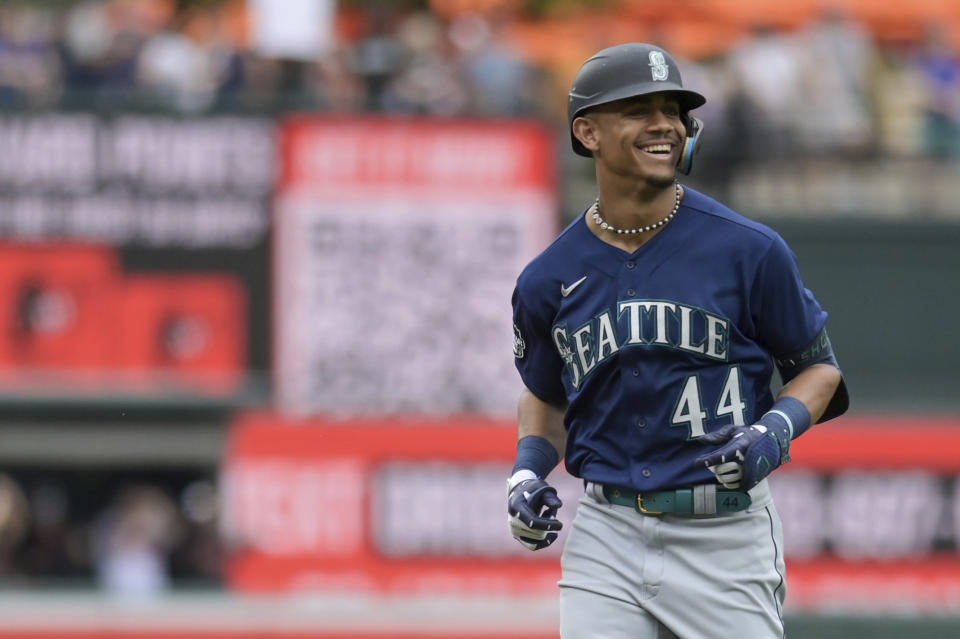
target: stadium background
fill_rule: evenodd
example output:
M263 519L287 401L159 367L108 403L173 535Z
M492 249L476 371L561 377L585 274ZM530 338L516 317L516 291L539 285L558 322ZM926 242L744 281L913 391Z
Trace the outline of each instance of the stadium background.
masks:
M805 279L831 314L831 333L854 397L851 414L798 441L794 462L775 477L789 548L788 632L793 637L960 635L960 401L957 386L960 240L960 2L924 0L889 5L867 1L447 0L420 1L244 0L177 2L170 0L41 0L0 5L0 586L0 637L472 637L556 636L556 553L524 554L504 527L502 483L512 459L512 406L519 384L510 356L509 293L521 265L593 199L592 165L568 150L564 107L567 87L580 62L602 46L627 41L656 41L680 58L686 84L708 95L704 149L689 183L778 228L796 251ZM569 505L577 483L557 475Z

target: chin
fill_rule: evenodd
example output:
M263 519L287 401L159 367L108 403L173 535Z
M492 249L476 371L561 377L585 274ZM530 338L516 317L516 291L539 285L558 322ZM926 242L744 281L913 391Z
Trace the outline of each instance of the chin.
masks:
M645 179L648 185L660 188L666 188L673 185L676 179L676 173L675 171L668 175L647 175Z

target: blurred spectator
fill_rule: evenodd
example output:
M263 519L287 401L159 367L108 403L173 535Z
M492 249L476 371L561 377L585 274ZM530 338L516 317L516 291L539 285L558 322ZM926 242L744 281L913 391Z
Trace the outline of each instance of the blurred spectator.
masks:
M924 83L924 93L923 110L926 151L935 157L945 159L960 159L960 59L950 46L948 29L941 23L929 24L926 30L926 37L916 63L918 72Z
M96 569L101 585L109 592L120 596L141 597L160 594L169 587L169 555L182 532L174 502L158 487L147 485L128 485L120 491L113 504L101 517L96 526L94 538Z
M412 113L432 115L454 115L463 111L467 101L467 92L456 64L455 53L444 26L434 15L424 12L413 14L405 19L398 30L398 43L403 51L406 62L402 68L397 70L382 97L381 106L390 112Z
M56 579L80 576L89 568L90 556L86 527L72 520L67 497L62 487L54 482L43 482L30 489L30 505L33 517L29 538L20 555L19 564L24 574L31 578Z
M871 99L875 114L878 151L884 156L901 157L915 157L925 152L923 105L925 98L925 81L914 71L910 46L903 42L887 42L879 44L877 61L873 71L871 84L873 92Z
M351 72L349 59L350 51L343 46L339 46L318 61L310 68L306 81L315 95L320 108L336 112L355 112L362 111L366 100L365 87L361 80Z
M805 107L805 99L801 92L802 64L797 43L791 35L782 33L769 25L761 23L755 26L751 36L735 48L727 57L735 92L731 107L743 110L742 116L750 125L742 130L745 137L741 140L752 157L780 157L792 154L796 146L795 125Z
M97 98L112 102L135 87L137 58L146 41L172 18L175 6L172 0L88 0L72 7L66 14L63 37L63 48L67 82L70 89L86 99Z
M198 112L208 109L214 102L220 88L227 75L231 54L230 50L221 46L217 31L217 23L211 9L201 6L194 6L178 16L172 28L165 29L148 40L139 54L137 68L137 82L168 107L185 112Z
M849 18L839 6L828 6L823 12L820 19L809 26L799 34L798 47L801 68L800 87L803 97L803 112L796 122L799 138L806 149L815 153L833 154L837 152L860 153L868 150L873 140L870 80L875 51L873 43L863 28Z
M461 55L464 78L469 92L468 110L477 115L512 116L535 113L536 85L533 71L501 38L502 29L495 29L484 17L468 14L455 20L450 26L450 37Z
M368 13L367 33L359 38L348 51L348 62L350 71L358 76L365 87L365 111L382 111L386 109L388 88L395 75L400 72L408 61L405 51L393 29L393 14L382 5L377 4Z
M19 486L12 478L5 474L0 474L0 575L7 577L15 568L14 557L26 535L30 522L30 515L26 500Z
M222 575L223 547L220 536L219 521L219 496L215 485L210 480L197 480L186 486L180 495L180 508L185 532L171 556L171 573L173 577L184 578L194 582L213 584L220 582Z
M46 107L55 102L60 96L62 86L61 67L56 47L57 37L52 11L40 10L20 6L0 7L0 106Z

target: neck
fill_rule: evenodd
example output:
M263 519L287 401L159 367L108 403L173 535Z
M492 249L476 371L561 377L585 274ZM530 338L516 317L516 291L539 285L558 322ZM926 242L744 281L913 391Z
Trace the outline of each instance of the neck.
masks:
M674 181L652 184L645 183L638 185L634 183L628 188L620 188L615 184L605 184L598 180L599 194L599 206L603 220L618 229L638 229L654 225L670 215L676 203L677 195L677 185Z

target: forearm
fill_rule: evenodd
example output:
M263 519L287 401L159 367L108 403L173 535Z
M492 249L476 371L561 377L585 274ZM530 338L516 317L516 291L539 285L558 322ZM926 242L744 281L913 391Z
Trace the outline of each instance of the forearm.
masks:
M827 364L814 364L800 373L784 386L777 398L791 397L801 402L806 408L810 415L810 423L814 424L820 419L834 395L842 379L841 372L834 366Z
M525 388L518 403L518 445L513 477L527 477L531 473L541 478L546 477L563 456L566 438L562 409L541 400Z
M566 432L563 421L564 413L561 408L545 402L541 400L528 390L524 389L521 394L518 404L518 440L531 435L542 437L551 443L561 458L565 449L566 439Z

